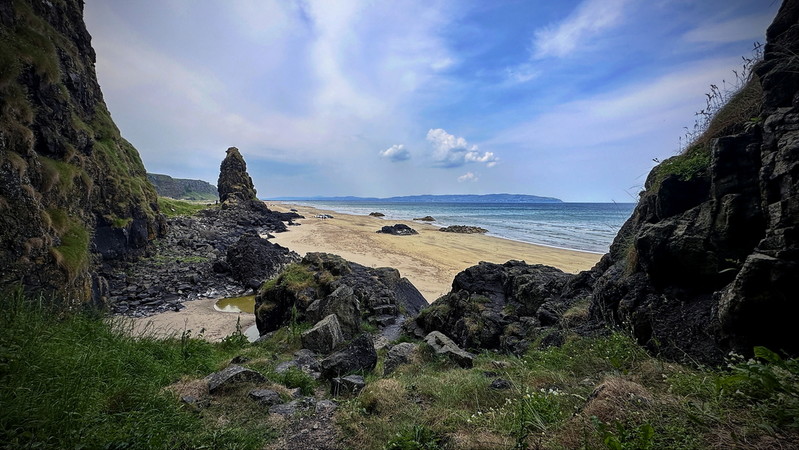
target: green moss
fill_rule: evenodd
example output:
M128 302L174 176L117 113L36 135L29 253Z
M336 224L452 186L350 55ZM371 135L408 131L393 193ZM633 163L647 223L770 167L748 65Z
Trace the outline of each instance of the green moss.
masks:
M79 272L87 267L89 260L89 241L90 235L85 226L75 219L68 218L66 231L60 236L61 244L53 249L61 256L59 263L71 277L75 277Z

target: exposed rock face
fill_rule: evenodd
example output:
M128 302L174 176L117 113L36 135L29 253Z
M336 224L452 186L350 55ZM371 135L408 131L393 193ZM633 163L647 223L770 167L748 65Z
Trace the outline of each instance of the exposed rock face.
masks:
M437 330L444 333L460 345L470 348L501 349L509 351L523 351L528 343L541 332L541 325L553 325L559 321L551 316L566 310L573 296L564 298L562 294L575 276L552 267L540 265L529 265L519 261L510 261L502 265L483 262L460 273L455 277L451 291L426 308L415 318L415 324L421 328L421 335ZM570 286L569 292L576 290Z
M159 196L170 197L170 198L188 200L216 200L218 197L218 192L216 187L203 180L184 179L174 178L168 175L147 173L148 180L153 184Z
M330 314L315 324L313 328L302 333L301 340L303 347L322 354L328 354L334 350L338 345L344 342L344 338L336 314Z
M321 373L323 378L328 379L345 375L358 371L371 371L375 366L377 362L377 354L374 348L374 344L370 335L365 333L356 338L343 349L332 354L321 361Z
M288 264L300 260L300 256L286 248L268 241L251 232L242 235L237 242L228 248L226 260L233 278L239 281L246 287L255 290L266 280L275 276Z
M799 185L799 61L795 56L799 49L799 1L786 1L768 32L763 62L758 65L754 82L762 85L762 122L730 130L738 133L713 140L707 167L689 179L669 174L660 185L656 185L657 168L650 176L638 207L613 244L611 251L595 269L597 280L591 314L631 327L637 338L651 349L675 359L687 354L702 361L717 363L728 350L750 355L754 344L795 353L799 351L799 344L792 332L792 319L799 311L795 296L799 264Z
M0 9L0 44L4 57L0 88L0 148L0 285L21 283L27 290L58 293L59 298L79 302L88 300L93 293L96 301L105 295L103 280L93 274L97 259L125 258L143 254L151 240L165 231L164 221L158 212L156 192L146 178L144 168L136 150L121 137L106 107L94 70L95 56L82 16L83 1L68 0L61 2L4 2Z
M252 180L247 171L244 159L236 147L229 147L226 152L227 155L220 165L220 174L218 182L218 191L220 203L230 200L234 200L247 202L253 200L257 200L256 193Z
M345 260L339 256L322 253L308 253L299 264L290 266L274 280L266 283L260 288L255 302L256 323L261 334L273 331L292 320L292 310L296 315L293 320L316 322L330 314L336 315L345 336L351 336L359 332L361 321L368 321L380 327L387 327L407 316L415 316L428 302L406 278L402 278L397 270L392 268L368 268Z
M464 368L471 368L473 365L474 355L465 351L459 347L448 337L442 333L437 331L433 331L428 334L424 340L426 344L433 348L436 354L447 356L455 363Z

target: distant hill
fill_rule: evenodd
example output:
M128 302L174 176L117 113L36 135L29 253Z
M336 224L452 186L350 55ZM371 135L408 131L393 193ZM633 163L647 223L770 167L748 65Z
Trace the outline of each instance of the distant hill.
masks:
M184 200L217 200L218 196L217 188L209 183L201 180L183 179L173 178L167 175L147 173L147 177L155 187L159 196L167 197Z
M279 201L332 201L365 202L404 203L562 203L561 199L550 197L544 197L532 195L518 194L513 194L459 195L425 195L401 196L385 198L363 197L346 196L338 197L285 197L271 199Z

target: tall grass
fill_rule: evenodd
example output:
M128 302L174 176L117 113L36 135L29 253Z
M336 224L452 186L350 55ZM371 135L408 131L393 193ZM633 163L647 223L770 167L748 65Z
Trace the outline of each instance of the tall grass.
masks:
M203 376L217 369L229 353L222 346L191 338L163 340L129 337L91 311L63 315L54 303L42 299L30 300L15 292L0 299L0 444L10 447L89 448L256 448L263 444L259 438L234 427L208 427L198 415L183 408L178 400L162 389L185 375Z

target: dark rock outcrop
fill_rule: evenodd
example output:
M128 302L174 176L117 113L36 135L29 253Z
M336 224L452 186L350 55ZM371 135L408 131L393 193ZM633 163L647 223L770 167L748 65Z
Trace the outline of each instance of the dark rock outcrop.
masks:
M374 217L384 217L385 215L385 214L378 212L372 212L368 215Z
M433 217L428 215L420 218L415 218L412 220L429 222L433 222L436 220Z
M541 265L529 265L519 261L510 261L502 265L483 262L458 274L453 281L452 290L425 309L415 319L415 325L420 327L422 335L437 330L449 336L458 344L468 348L501 349L515 352L524 350L531 340L538 336L542 324L551 325L558 323L559 317L573 301L569 296L562 296L568 285L568 293L576 292L575 275L567 274L555 268Z
M275 276L288 264L300 260L299 255L282 246L270 242L254 233L244 233L237 242L227 248L226 260L233 278L240 282L246 287L255 290L259 288L264 281Z
M330 314L315 324L313 328L302 333L301 340L303 347L322 354L328 354L334 350L339 345L345 341L336 314Z
M375 350L373 340L369 334L364 333L352 340L345 348L330 355L321 361L321 373L323 378L330 379L343 376L358 371L371 371L375 366L377 362L377 354Z
M465 234L483 234L488 232L488 230L480 227L473 226L455 225L450 226L439 229L439 231L444 232L458 233Z
M274 280L266 283L259 290L255 302L256 323L261 335L273 331L288 323L292 318L292 310L296 315L293 319L315 323L330 314L335 314L346 337L359 333L361 321L367 321L381 328L399 322L406 316L413 317L428 303L414 286L394 268L369 268L345 260L339 256L322 253L308 253L299 264L290 266Z
M410 227L404 224L396 224L392 226L383 226L377 233L389 234L394 235L401 236L405 236L418 234L418 232Z
M122 138L107 109L95 73L95 54L83 20L83 1L68 0L56 2L24 1L3 3L0 21L0 51L4 57L0 97L3 111L0 128L0 287L19 283L29 291L55 294L66 302L104 301L107 295L106 284L95 271L101 259L133 258L145 254L152 240L165 232L165 223L158 210L156 191L148 181L136 148Z
M222 162L220 168L220 174L217 186L220 202L225 202L230 200L248 202L253 200L257 200L256 192L251 178L247 172L246 163L239 150L235 147L229 147L226 152L227 155Z
M394 345L389 350L383 365L384 369L383 375L386 376L394 372L400 366L411 362L414 354L418 351L418 345L411 343L405 342Z
M357 375L347 375L349 376L339 377L331 379L331 394L335 396L344 396L359 393L366 385L363 376Z
M160 174L147 173L147 178L154 186L159 196L168 197L176 199L200 201L201 200L208 200L213 201L218 199L218 192L216 187L205 181L201 180L186 179L174 178L168 175Z

